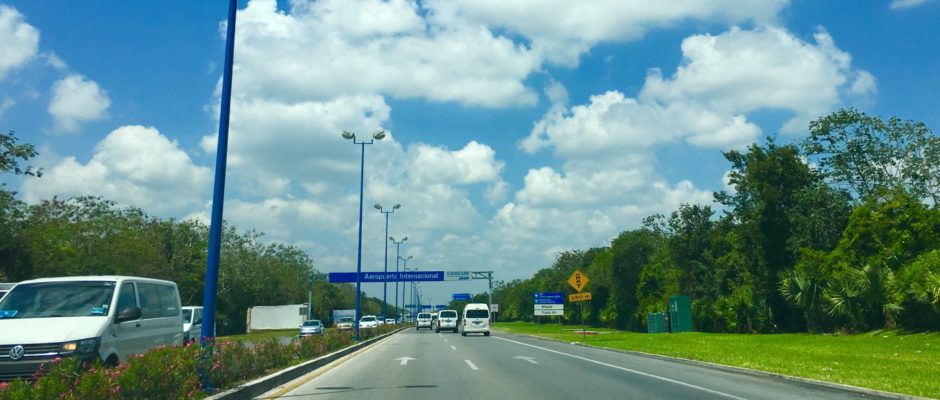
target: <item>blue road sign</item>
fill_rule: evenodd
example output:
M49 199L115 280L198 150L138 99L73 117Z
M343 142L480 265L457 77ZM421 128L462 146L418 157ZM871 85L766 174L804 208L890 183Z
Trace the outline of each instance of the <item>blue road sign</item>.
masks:
M452 300L471 300L471 294L469 293L454 293L456 294L452 294Z
M444 281L444 271L410 271L408 272L391 272L387 273L381 272L364 272L360 273L360 282L370 283L377 282L400 282L423 281ZM356 272L330 272L329 277L329 283L345 283L356 282Z
M557 292L536 292L534 295L534 304L564 304L564 297L563 293Z

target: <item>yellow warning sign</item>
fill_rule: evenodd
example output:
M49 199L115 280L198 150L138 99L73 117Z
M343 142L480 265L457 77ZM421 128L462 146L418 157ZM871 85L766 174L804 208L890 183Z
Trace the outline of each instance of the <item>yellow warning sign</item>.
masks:
M574 302L587 301L592 300L592 294L589 292L585 292L583 293L571 294L568 296L569 302Z
M588 277L578 270L575 270L571 276L567 281L569 285L573 287L576 291L581 292L583 288L587 285L589 281Z

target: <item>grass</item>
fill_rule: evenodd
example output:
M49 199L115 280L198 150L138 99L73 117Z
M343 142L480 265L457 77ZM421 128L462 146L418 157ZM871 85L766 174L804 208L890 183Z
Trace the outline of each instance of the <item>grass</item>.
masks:
M293 329L273 330L263 330L250 333L218 337L221 339L225 339L239 341L254 341L275 338L290 336L297 336L299 331L297 327Z
M703 361L776 373L918 396L940 398L940 333L908 334L896 331L881 331L855 335L769 334L720 334L695 332L672 334L650 334L600 329L592 329L599 332L597 336L589 335L583 338L585 344ZM511 323L497 323L493 328L509 332L534 335L571 342L582 341L582 336L573 331L579 327L551 324Z

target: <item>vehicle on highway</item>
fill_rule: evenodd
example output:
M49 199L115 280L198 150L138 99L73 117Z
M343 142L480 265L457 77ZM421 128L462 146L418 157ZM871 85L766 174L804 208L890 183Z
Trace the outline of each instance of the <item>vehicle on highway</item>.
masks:
M458 332L458 314L456 310L443 310L438 313L438 318L435 327L435 331L438 333L443 330L450 330L454 332L454 333Z
M397 323L395 319L393 318L388 318L385 320L385 324L390 325L394 325Z
M465 306L462 315L462 335L465 336L469 333L483 333L484 336L490 336L490 325L489 320L490 316L489 311L489 307L487 304L479 303L470 303Z
M0 302L0 379L31 378L40 365L61 357L74 357L86 361L102 360L105 364L114 365L158 346L182 344L183 330L181 304L177 286L174 282L146 278L122 276L79 276L75 277L35 279L18 283Z
M375 315L366 315L361 318L359 322L359 329L375 328L379 326L379 321Z
M298 337L306 337L316 335L322 335L323 333L324 327L321 321L313 319L315 320L306 320L300 327Z
M341 331L352 330L354 321L352 317L342 317L336 324L336 328Z
M430 313L418 313L416 320L416 330L420 330L421 328L425 328L432 329L432 318Z
M185 344L193 341L201 335L202 315L203 306L187 306L182 308L183 322L183 340Z
M15 284L13 283L0 283L0 300L2 300L6 293L10 291Z

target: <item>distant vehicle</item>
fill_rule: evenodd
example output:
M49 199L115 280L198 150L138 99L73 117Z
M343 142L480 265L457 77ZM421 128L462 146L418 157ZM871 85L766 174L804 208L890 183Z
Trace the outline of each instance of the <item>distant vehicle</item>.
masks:
M352 317L342 317L336 324L336 328L341 331L352 330L354 321Z
M418 313L416 320L416 329L419 330L422 328L432 329L432 318L430 313Z
M435 331L438 333L442 330L451 330L455 333L458 332L458 314L456 310L443 310L438 313L438 318L436 322L436 327Z
M379 321L376 316L372 315L366 315L361 318L359 322L359 329L363 329L374 328L378 327Z
M299 333L298 337L304 337L316 335L322 335L324 327L320 320L306 320L300 327Z
M385 320L385 324L390 325L394 325L396 324L396 320L393 318L388 318Z
M490 336L489 313L489 307L487 304L479 303L470 303L464 307L462 319L462 335L465 336L469 333L483 333L484 336Z
M181 306L177 285L173 282L146 278L119 276L81 276L76 277L35 279L18 283L0 302L0 375L3 379L30 378L42 365L60 357L73 357L84 361L103 360L105 364L113 365L161 345L177 345L182 343L183 333Z
M201 336L202 315L203 307L199 306L187 306L182 308L183 322L183 341L186 343L193 341Z

